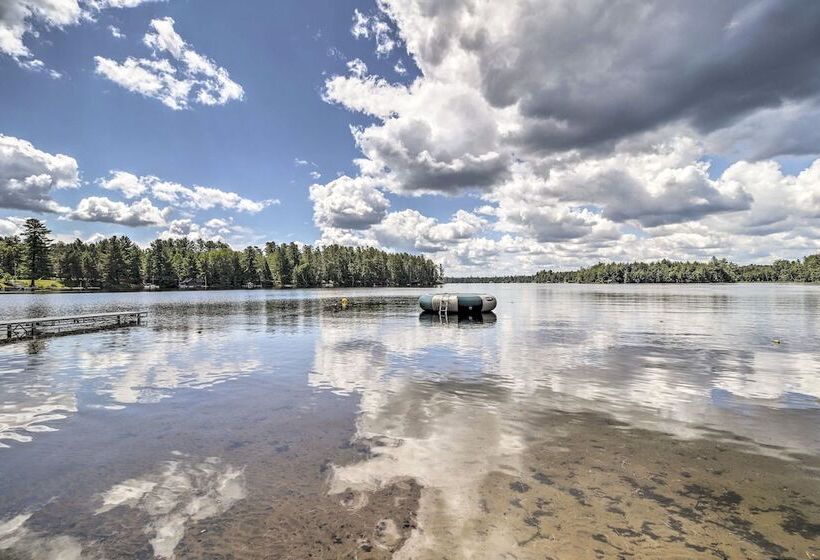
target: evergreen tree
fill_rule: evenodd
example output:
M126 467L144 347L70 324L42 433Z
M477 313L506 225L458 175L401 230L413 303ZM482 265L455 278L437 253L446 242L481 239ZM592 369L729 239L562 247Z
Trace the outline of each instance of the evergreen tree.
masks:
M244 250L242 259L243 279L243 284L250 283L256 285L262 283L262 275L258 265L257 254L260 252L255 247L249 246Z
M262 287L266 288L271 288L273 285L273 277L267 258L260 252L257 257L257 266L260 271Z
M18 236L10 236L8 237L0 238L0 271L16 277L23 258L23 246Z
M129 287L133 288L137 287L141 288L143 283L141 270L142 266L142 252L128 237L121 237L123 249L122 247L125 263L125 281Z
M178 280L171 261L168 250L162 240L155 240L148 250L148 262L147 267L150 272L148 280L161 288L169 288L178 286Z
M25 263L30 280L30 286L35 287L35 279L45 278L50 276L52 272L50 257L51 239L48 237L51 232L42 221L30 217L24 224L23 240L25 260Z
M104 262L104 286L109 289L119 287L126 277L126 263L122 252L120 240L116 237L112 237L105 242L106 248Z

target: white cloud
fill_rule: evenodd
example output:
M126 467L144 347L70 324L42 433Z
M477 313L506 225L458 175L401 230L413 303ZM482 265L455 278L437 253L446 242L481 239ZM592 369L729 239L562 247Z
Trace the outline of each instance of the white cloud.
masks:
M121 39L125 38L125 34L116 26L112 25L108 25L108 29L112 36L117 39Z
M324 185L315 184L310 187L310 198L314 204L314 221L320 228L363 229L382 220L386 214L390 204L388 200L372 181L362 178L353 179L347 176L342 176Z
M0 52L19 60L33 59L33 55L23 40L25 35L34 33L36 23L46 27L60 28L78 24L82 16L82 7L78 0L56 0L49 2L44 2L36 0L6 0L0 13Z
M149 199L144 198L130 204L112 200L106 197L88 197L80 200L75 209L65 215L70 219L97 222L115 223L133 227L142 226L163 226L171 212L170 208L157 208Z
M24 41L27 36L36 37L42 29L61 29L79 24L84 21L92 21L96 12L109 8L132 8L146 2L159 0L3 0L0 10L0 52L15 59L22 67L33 70L46 70L54 77L59 77L59 73L47 69L42 61L36 58Z
M325 246L334 244L338 245L356 247L378 247L378 243L370 237L363 235L363 231L331 227L322 227L322 235L317 242L318 245Z
M272 204L278 204L279 200L273 199L256 201L242 197L236 193L209 187L195 186L191 188L185 187L176 183L159 181L152 183L151 187L153 196L159 200L173 204L193 208L199 210L207 210L218 207L242 212L257 213Z
M361 59L357 58L347 62L347 67L350 74L354 76L359 78L363 78L367 75L368 69L366 65Z
M394 38L390 24L383 18L379 15L366 15L356 9L353 18L354 23L351 29L351 32L355 38L373 38L376 43L376 51L378 57L388 56L397 45L397 41Z
M86 4L87 4L96 10L101 10L109 8L133 8L145 3L152 2L160 2L166 0L86 0Z
M395 64L393 68L396 73L402 76L403 76L407 73L407 69L405 65L404 64L403 60L399 59L397 63Z
M23 220L20 218L9 217L5 218L0 218L0 237L19 235L22 231L22 224Z
M324 95L326 100L381 119L382 123L353 130L354 139L365 157L358 162L363 173L377 177L397 192L414 193L435 192L449 194L471 189L485 190L496 184L508 171L510 155L500 151L499 142L503 131L494 112L477 92L460 84L427 84L417 81L411 85L392 84L379 77L335 76L327 80Z
M0 208L6 208L45 212L60 212L66 210L51 198L52 190L77 187L79 183L79 174L77 162L74 158L61 154L51 154L37 149L28 141L0 134Z
M201 239L205 241L220 241L224 242L244 240L252 233L246 228L234 224L232 218L213 218L201 225L188 218L174 220L168 223L167 229L161 233L159 237L169 239L178 238Z
M359 175L345 178L337 193L316 191L313 218L325 238L424 250L460 271L530 271L542 267L567 268L605 260L729 257L743 262L799 257L820 247L820 165L816 116L820 116L820 80L813 71L820 49L815 37L820 8L788 3L725 3L708 12L690 5L671 10L665 2L536 2L428 2L424 0L380 0L375 15L354 11L353 36L375 38L375 22L383 22L382 33L404 46L421 74L408 84L392 82L353 60L347 74L327 77L322 99L369 118L369 124L350 128L362 156L355 160ZM482 230L450 243L431 237L438 220L410 211L388 213L386 204L376 212L346 210L344 192L366 184L365 193L469 195L481 198ZM786 174L773 157L793 155L811 162L806 170Z
M100 56L95 56L96 72L129 91L151 98L157 99L167 106L175 110L185 109L196 103L208 106L225 104L234 100L243 100L244 92L242 86L230 79L229 72L210 59L198 53L180 37L174 28L174 19L168 17L151 20L151 30L144 36L143 43L154 51L151 58L126 58L122 63Z
M146 177L138 177L130 173L122 171L113 170L108 178L101 179L97 182L105 189L121 192L127 199L135 198L145 193L149 187L149 182Z
M401 211L390 213L378 224L372 227L370 231L380 245L394 249L429 252L444 251L457 242L474 238L486 227L486 220L472 213L462 210L457 211L452 217L451 221L442 223L433 218L425 216L416 210L409 209Z
M308 174L315 180L321 179L322 174L316 171L312 171Z
M127 172L115 170L111 172L109 177L99 181L100 186L106 189L122 192L126 198L134 198L147 193L155 199L175 206L199 210L208 210L216 208L252 213L256 213L271 205L279 204L278 199L271 199L258 201L245 198L234 192L230 192L211 187L199 186L187 187L178 183L162 180L154 176L137 176Z

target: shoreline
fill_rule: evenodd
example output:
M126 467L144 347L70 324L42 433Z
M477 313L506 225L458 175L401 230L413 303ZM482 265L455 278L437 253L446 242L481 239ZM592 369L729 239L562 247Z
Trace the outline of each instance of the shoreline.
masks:
M403 286L390 286L386 285L372 286L329 286L250 288L245 287L235 288L224 287L214 288L168 288L147 290L143 289L104 289L100 288L52 289L0 290L0 296L5 295L84 294L94 293L98 294L105 293L109 294L124 293L156 293L238 291L277 291L300 290L373 289L395 288L408 289L416 288L421 289L439 289L445 284L463 285L480 284L519 285L529 285L534 284L546 286L565 285L590 286L680 286L761 285L820 286L820 282L788 281L756 281L734 282L581 282L531 282L511 281L507 282L482 279L470 280L465 280L449 281L439 285Z
M148 290L144 289L121 289L115 290L98 288L66 289L38 289L12 290L0 290L0 295L28 295L51 294L116 293L161 293L223 291L276 291L299 290L319 290L352 289L414 288L423 289L434 289L441 286L427 285L416 286L412 285L400 286L380 285L378 286L323 286L293 287L249 288L245 287L235 288L224 287L214 288L169 288Z

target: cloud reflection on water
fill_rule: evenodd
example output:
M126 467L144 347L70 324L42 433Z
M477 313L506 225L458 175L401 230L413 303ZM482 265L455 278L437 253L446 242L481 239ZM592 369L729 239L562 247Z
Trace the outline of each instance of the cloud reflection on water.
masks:
M690 438L723 435L746 442L752 451L779 454L820 452L817 432L812 426L818 415L805 416L795 409L792 396L800 395L804 407L817 410L820 405L820 354L810 350L813 334L798 324L808 320L799 302L790 302L795 314L772 312L764 292L763 302L693 294L685 298L667 294L591 294L581 291L560 292L532 287L500 287L501 315L497 324L453 329L435 322L372 318L346 322L334 317L321 317L310 384L361 397L356 437L374 444L372 456L356 464L334 467L330 492L371 491L405 478L413 478L423 486L419 515L420 527L402 551L408 556L442 546L441 539L462 536L482 514L479 498L481 483L490 472L517 474L522 470L522 457L531 443L548 444L560 433L545 433L538 421L546 411L604 413L632 426ZM469 558L471 547L486 551L494 538L500 552L508 545L501 536L471 535L459 541L458 551ZM770 332L794 332L790 345L773 346L768 337Z
M118 508L132 508L145 514L147 522L143 529L156 558L169 559L174 558L174 551L182 539L188 525L224 513L247 495L243 470L226 463L217 457L210 457L198 462L175 451L176 458L160 463L157 469L138 478L125 480L111 487L99 496L100 505L95 515L104 515ZM0 522L0 549L26 553L33 560L74 560L106 557L97 542L85 542L72 536L48 534L29 527L29 520L36 514L37 510L19 514ZM118 528L124 529L123 522L118 522Z
M116 410L135 403L154 403L172 396L174 391L183 388L204 389L258 371L263 364L247 334L236 330L219 337L207 336L191 331L180 332L169 330L133 331L85 336L81 339L72 337L48 340L49 349L34 356L17 351L13 346L1 349L5 352L2 363L7 364L0 377L0 448L9 446L7 442L27 443L38 433L57 430L63 420L79 411L79 394L85 395L83 406ZM243 355L236 356L236 349L240 343L244 349ZM134 344L139 345L139 351L135 351Z

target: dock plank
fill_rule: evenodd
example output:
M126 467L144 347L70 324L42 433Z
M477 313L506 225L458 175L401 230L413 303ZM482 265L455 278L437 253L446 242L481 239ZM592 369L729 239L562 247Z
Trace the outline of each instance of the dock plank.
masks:
M130 315L147 315L147 311L141 310L139 311L132 311L110 312L90 314L61 316L24 318L16 319L0 319L0 326L12 324L31 323L57 322L101 318L105 318Z
M142 320L147 317L148 312L143 310L124 311L62 316L38 317L11 319L0 319L0 342L5 343L36 338L44 336L56 336L62 334L75 334L115 327L121 327L142 324Z

